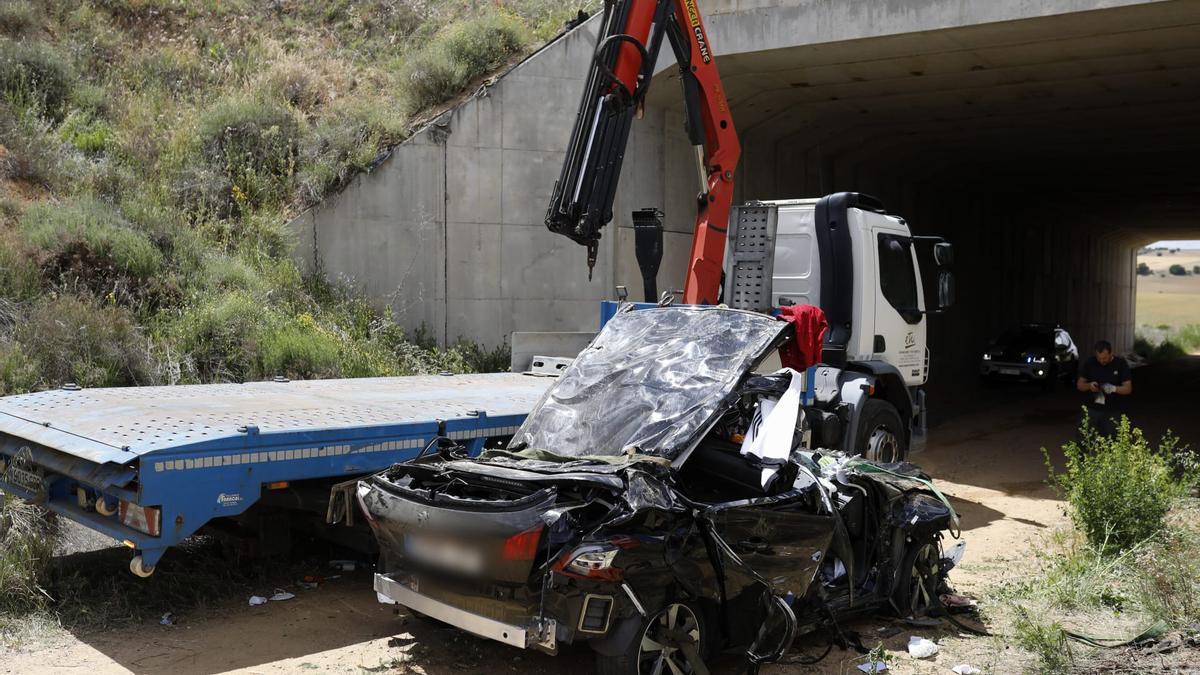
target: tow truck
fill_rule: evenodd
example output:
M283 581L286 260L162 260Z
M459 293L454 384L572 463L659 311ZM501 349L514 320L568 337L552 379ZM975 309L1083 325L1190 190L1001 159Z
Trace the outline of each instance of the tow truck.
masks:
M586 247L590 274L602 228L609 223L630 127L644 103L664 36L676 55L685 104L687 133L697 159L697 217L682 301L686 305L716 304L771 313L788 304L817 304L830 320L821 364L805 372L805 401L826 411L815 423L823 447L846 449L871 459L899 460L924 436L925 398L920 388L928 376L925 303L915 247L931 243L939 271L937 312L950 304L953 294L950 245L937 238L912 236L905 222L865 195L841 193L814 200L784 200L732 206L734 175L741 148L696 0L607 0L581 104L545 224ZM511 438L553 379L516 373L294 382L281 378L269 382L86 390L75 386L0 399L0 491L40 504L61 516L115 538L131 550L130 572L149 577L168 548L206 527L261 532L275 514L321 527L328 516L330 487L418 456L447 441L463 446L469 454ZM662 242L661 213L652 207L633 214L646 301L637 307L654 306ZM600 324L612 316L619 303L603 301ZM546 376L565 365L544 357Z

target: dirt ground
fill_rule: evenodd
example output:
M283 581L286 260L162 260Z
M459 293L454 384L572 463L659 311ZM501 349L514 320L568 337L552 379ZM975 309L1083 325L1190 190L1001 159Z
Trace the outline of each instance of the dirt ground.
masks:
M51 627L18 648L0 651L0 673L72 672L103 673L278 673L282 672L517 673L546 675L590 673L592 659L586 649L568 649L557 657L523 652L416 619L377 603L367 573L359 572L308 590L292 588L297 598L250 608L243 596L177 617L177 624L163 627L155 622L120 629L76 634ZM977 390L967 399L954 402L961 414L933 429L928 447L912 458L934 476L961 514L967 547L964 561L950 576L957 589L986 605L988 589L1028 568L1030 554L1051 532L1068 524L1063 507L1046 485L1041 447L1056 448L1073 434L1080 400L1069 390L1050 393L1016 385L1006 388ZM883 641L893 656L890 673L948 673L956 664L969 663L990 673L1022 671L1027 660L999 638L971 637L883 622L866 622L846 627L859 632L866 645L880 643L878 628L891 625L902 630ZM1191 446L1200 448L1200 420L1196 420L1194 402L1200 395L1200 357L1135 370L1135 420L1154 439L1169 425ZM804 672L857 673L858 654L836 649L816 667L780 664L764 668L764 674L785 675ZM938 636L942 651L931 659L915 661L903 651L909 635ZM796 655L821 651L801 640Z

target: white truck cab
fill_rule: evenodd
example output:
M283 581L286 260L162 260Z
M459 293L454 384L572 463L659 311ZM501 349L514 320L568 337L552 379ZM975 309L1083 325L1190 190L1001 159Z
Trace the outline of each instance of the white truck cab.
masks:
M734 307L761 311L797 303L821 307L829 323L822 360L831 367L823 375L837 380L837 387L826 387L826 405L849 405L847 432L839 435L839 446L883 459L899 459L922 440L924 427L924 386L930 373L927 341L927 311L917 244L931 244L938 269L952 262L951 246L938 237L914 237L904 219L887 213L878 200L858 193L838 193L821 198L753 202L733 208L726 259L725 302ZM948 271L939 269L937 312L952 303L953 280ZM895 446L871 448L878 421L892 438L875 438L875 443ZM863 415L874 418L861 423Z

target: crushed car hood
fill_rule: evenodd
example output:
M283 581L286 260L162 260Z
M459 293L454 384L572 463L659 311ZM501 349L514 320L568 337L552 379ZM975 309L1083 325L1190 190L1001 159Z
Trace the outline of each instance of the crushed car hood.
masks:
M665 307L622 312L613 318L540 400L508 446L508 452L541 462L558 458L568 462L584 459L617 464L636 459L657 458L666 463L685 456L736 397L735 390L741 379L781 342L788 324L766 315L727 308Z

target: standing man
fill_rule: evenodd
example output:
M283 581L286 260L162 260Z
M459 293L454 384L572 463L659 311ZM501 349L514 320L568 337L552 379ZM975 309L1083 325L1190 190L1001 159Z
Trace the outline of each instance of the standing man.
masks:
M1130 368L1126 360L1113 354L1111 342L1102 339L1094 345L1094 355L1090 357L1081 365L1076 389L1087 394L1088 398L1086 405L1091 426L1102 435L1111 436L1115 433L1117 421L1121 414L1125 412L1125 405L1132 392L1132 385Z

